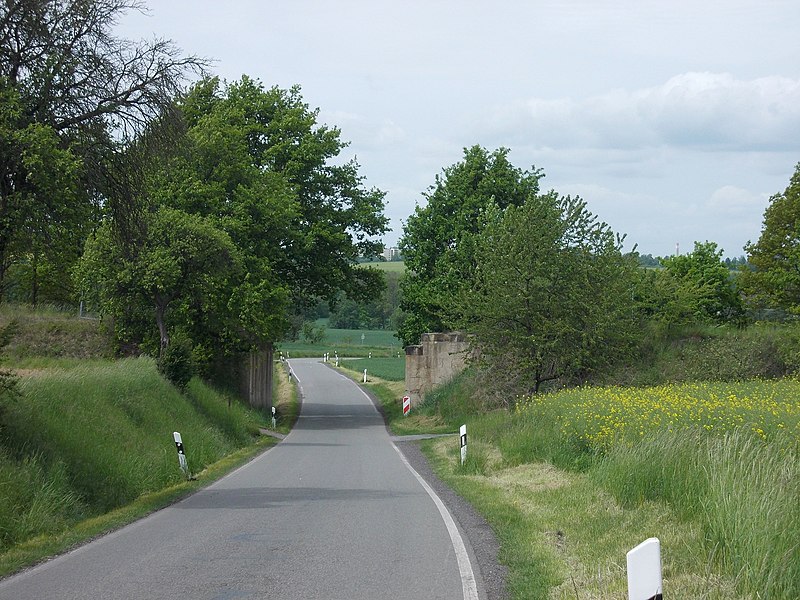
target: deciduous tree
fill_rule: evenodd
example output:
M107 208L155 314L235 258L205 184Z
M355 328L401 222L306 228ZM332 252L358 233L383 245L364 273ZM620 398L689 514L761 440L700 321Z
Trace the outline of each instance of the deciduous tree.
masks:
M621 254L621 240L609 228L588 211L584 200L550 194L531 196L521 206L509 205L505 209L493 205L487 213L485 230L477 237L474 275L457 297L463 328L474 334L483 362L489 364L499 378L526 392L539 392L543 383L554 379L581 380L602 370L629 351L635 338L637 315L633 299L634 274L637 268L635 258Z
M399 335L405 344L417 343L422 333L447 329L458 317L452 313L454 306L452 300L469 278L474 264L474 238L482 229L481 216L490 204L502 209L512 205L518 206L537 194L543 173L536 169L526 171L513 166L508 159L509 150L504 148L490 152L478 145L464 150L464 160L445 169L425 195L427 203L408 218L400 244L407 269L402 285L402 308L406 313Z
M128 10L144 10L139 0L8 0L0 4L0 296L4 289L9 266L25 263L32 282L32 300L36 300L37 264L44 258L67 284L69 266L76 260L101 204L120 212L126 208L128 195L110 185L125 178L112 172L115 152L156 117L169 109L188 72L204 65L196 57L182 57L171 42L160 40L133 42L116 37L112 30L118 18Z
M672 282L662 282L661 287L673 289L672 295L683 299L684 320L709 321L720 323L729 322L741 318L743 311L743 305L736 282L729 269L722 260L722 250L718 248L716 243L707 241L703 243L695 242L693 251L689 254L673 256L660 259L664 269L656 275L661 279L669 278ZM681 322L679 315L673 313L669 321L677 325ZM667 315L659 315L657 311L653 316L657 318L662 318Z

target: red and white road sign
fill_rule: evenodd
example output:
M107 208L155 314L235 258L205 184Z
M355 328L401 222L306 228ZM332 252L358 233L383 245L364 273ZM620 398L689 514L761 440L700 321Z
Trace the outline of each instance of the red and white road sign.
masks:
M409 396L404 396L402 400L403 400L403 413L405 417L410 411L410 400Z

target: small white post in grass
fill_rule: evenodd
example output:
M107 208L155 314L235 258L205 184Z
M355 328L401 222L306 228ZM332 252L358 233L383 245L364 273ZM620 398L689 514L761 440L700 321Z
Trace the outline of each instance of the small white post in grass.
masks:
M461 463L463 466L466 460L467 450L467 434L466 425L462 425L459 432L460 438Z
M180 467L187 479L190 478L187 461L182 441L181 434L178 432L174 432L173 435L174 441L177 449Z
M626 556L627 560L628 600L662 600L662 572L660 542L658 538L649 538L628 552Z
M273 431L276 427L276 409L274 406L271 408L272 418L272 425Z
M339 360L338 355L335 360L335 366L338 367L339 365Z
M373 358L372 357L372 353L370 351L368 355L369 359Z
M363 383L367 383L367 369L364 369L363 379Z
M402 399L403 415L406 416L409 414L410 410L410 397L405 395Z

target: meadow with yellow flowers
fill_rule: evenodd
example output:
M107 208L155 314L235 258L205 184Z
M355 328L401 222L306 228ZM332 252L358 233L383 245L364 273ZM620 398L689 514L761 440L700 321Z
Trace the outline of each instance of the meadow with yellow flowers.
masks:
M574 388L556 393L523 398L516 406L516 412L522 418L548 412L559 424L561 434L573 443L584 445L592 452L604 453L618 445L630 445L657 431L673 432L689 428L693 428L713 434L740 432L765 440L796 441L800 436L800 382L794 379L780 379L729 383L709 382L696 382L640 388L620 387L600 387Z
M617 572L624 551L648 535L661 536L665 550L666 587L678 597L717 598L800 598L800 381L792 378L719 382L699 381L643 387L584 386L517 398L513 409L476 413L468 404L480 398L483 388L467 374L431 396L429 408L449 422L461 419L468 424L471 443L466 465L458 466L457 447L439 439L431 445L433 459L447 449L452 470L442 467L439 474L473 501L506 538L503 547L511 568L512 597L524 597L536 582L542 582L541 597L575 598L577 589L587 598L617 597L623 590L624 575ZM546 564L552 564L550 576L541 574ZM553 532L562 532L567 543Z

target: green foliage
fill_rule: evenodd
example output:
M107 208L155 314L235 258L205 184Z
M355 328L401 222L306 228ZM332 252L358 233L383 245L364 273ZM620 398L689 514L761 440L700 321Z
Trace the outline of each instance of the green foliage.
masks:
M361 328L364 318L362 307L355 301L347 298L343 298L332 311L329 320L330 327L337 329L357 329ZM369 328L366 324L364 328Z
M0 190L0 293L8 297L35 304L43 300L61 302L69 300L72 290L69 280L63 276L77 258L81 242L88 230L88 220L94 211L88 198L78 190L82 164L70 144L65 144L51 124L36 123L25 116L18 90L0 78L0 178L4 182Z
M788 186L783 193L774 195L765 211L761 235L756 243L748 243L745 249L753 269L744 271L742 275L742 285L755 302L766 306L783 308L795 314L800 314L800 230L800 162L798 164Z
M215 227L208 219L163 206L145 218L145 234L135 255L128 257L106 222L89 241L76 271L76 276L87 299L115 317L119 327L136 327L136 322L131 317L135 310L153 313L158 331L159 347L162 352L169 344L169 331L183 325L196 325L195 321L186 318L198 315L200 323L208 326L209 332L224 340L225 327L239 327L244 315L241 307L235 325L222 319L220 314L236 296L229 284L241 270L239 256L229 236ZM215 329L201 314L208 314L216 316ZM139 339L146 339L146 333L139 332Z
M239 247L246 248L245 257L267 262L278 280L291 290L293 301L300 307L313 298L333 299L340 289L356 300L370 298L379 291L383 281L376 269L360 268L355 262L360 255L375 254L381 246L371 238L385 232L387 222L382 213L384 192L364 189L357 163L331 164L347 144L340 139L340 130L317 124L318 111L304 103L297 86L285 91L276 87L268 89L246 76L222 89L215 78L199 83L180 104L189 128L189 149L163 174L161 198L188 211L221 218L222 225Z
M194 342L196 356L205 358L203 367L236 353L261 348L281 338L303 321L291 316L304 314L317 299L333 300L341 290L352 299L363 301L379 293L384 277L375 269L360 268L355 262L361 252L375 252L381 246L370 238L385 231L382 191L364 189L357 163L332 164L344 145L337 129L316 124L317 114L303 102L298 89L267 88L244 76L242 80L223 87L217 79L201 80L176 105L184 119L185 135L146 162L142 189L132 223L122 223L117 219L104 225L90 241L76 276L86 297L114 317L119 341L151 351L167 347L171 331L184 330ZM142 146L158 142L160 124L154 125L140 140ZM157 327L159 344L153 343Z
M510 150L503 148L490 152L478 145L464 150L464 160L446 168L425 195L427 202L424 207L417 207L406 223L400 245L408 272L401 285L402 295L401 307L406 314L398 334L406 345L418 342L421 333L446 330L453 320L451 312L452 300L471 278L474 252L474 237L484 228L484 212L492 205L502 210L509 206L519 206L539 192L539 181L544 175L538 170L524 171L512 165L507 157Z
M702 381L743 381L755 378L765 379L792 376L800 372L800 332L796 325L787 324L781 325L755 324L746 328L701 326L681 327L648 327L635 357L595 383L638 386L655 385L671 382Z
M119 150L157 114L166 113L174 94L181 90L183 75L204 61L180 56L172 44L164 39L134 42L115 37L113 29L120 16L137 3L104 0L31 2L27 0L9 0L0 5L0 221L0 296L19 302L77 303L69 273L103 209L115 210L125 203L134 179L132 161L117 161Z
M189 382L195 374L196 368L192 351L193 349L191 341L184 336L174 336L170 344L164 348L157 361L157 366L160 373L169 381L181 390L185 389Z
M403 270L379 269L384 273L386 286L379 297L368 301L357 302L346 297L342 293L331 308L330 317L330 327L350 329L389 329L396 330L401 313L401 282L403 275ZM403 264L401 263L372 263L376 264Z
M731 277L730 270L722 259L722 250L713 242L695 243L693 252L688 254L662 258L663 270L656 272L655 279L661 279L656 286L652 287L653 295L660 293L678 299L678 310L671 306L660 311L653 310L652 301L648 306L651 310L651 316L664 322L677 323L689 316L696 320L714 322L735 322L743 317L744 308L735 279Z
M639 268L634 261L620 252L621 242L610 229L587 210L585 202L578 198L560 197L552 193L530 198L522 205L487 211L487 227L477 239L475 276L457 300L463 328L474 334L483 360L499 378L522 390L539 391L541 384L555 379L582 380L605 370L618 359L630 354L639 322L632 299L634 275Z
M304 322L301 330L301 334L305 341L311 344L320 344L325 340L326 334L326 326L324 325L315 326L312 322L308 321Z

